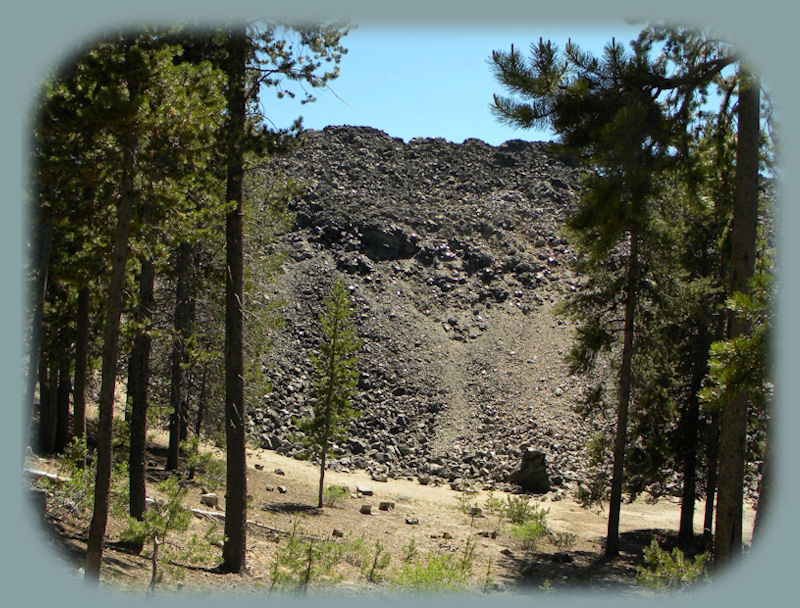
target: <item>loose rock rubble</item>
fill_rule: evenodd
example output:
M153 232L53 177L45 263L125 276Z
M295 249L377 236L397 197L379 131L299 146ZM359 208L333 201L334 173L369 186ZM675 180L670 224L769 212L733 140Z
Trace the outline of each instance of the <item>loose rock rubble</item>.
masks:
M297 222L277 247L287 254L283 274L267 297L284 298L286 326L265 358L265 372L275 389L250 410L250 433L262 446L286 455L303 456L294 419L309 416L313 371L309 356L321 340L318 316L335 277L345 280L356 308L355 323L363 342L359 363L361 374L354 404L363 414L350 425L348 439L331 447L332 470L365 469L378 481L400 477L417 478L424 484L458 483L461 489L510 486L504 481L528 447L542 453L560 488L570 488L586 477L585 442L595 427L575 414L572 408L586 390L584 380L570 376L562 359L570 344L570 322L553 315L553 306L581 283L565 268L573 253L558 230L575 202L579 171L550 151L547 144L512 140L496 148L474 138L457 145L441 139L414 139L407 143L367 127L330 127L308 132L306 145L289 157L276 159L265 181L287 176L304 185L304 193L291 203Z

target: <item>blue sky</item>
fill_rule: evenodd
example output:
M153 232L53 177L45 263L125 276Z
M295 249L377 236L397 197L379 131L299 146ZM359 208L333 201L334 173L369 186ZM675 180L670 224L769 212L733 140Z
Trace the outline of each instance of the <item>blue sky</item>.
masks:
M331 82L333 92L322 89L314 91L318 101L300 106L297 100L275 98L274 92L268 90L262 98L264 111L277 128L287 127L300 114L306 128L320 129L328 125L372 126L407 141L414 137L442 137L457 144L472 136L495 146L509 139L544 140L553 138L549 132L516 129L499 123L488 110L494 93L505 93L494 78L487 62L492 50L508 50L513 42L515 48L525 50L540 37L553 40L562 48L569 37L584 49L597 53L613 38L626 44L637 36L642 26L618 22L589 27L556 27L547 24L541 27L511 28L455 27L451 28L417 27L380 28L360 26L343 38L349 53L342 58L339 78Z

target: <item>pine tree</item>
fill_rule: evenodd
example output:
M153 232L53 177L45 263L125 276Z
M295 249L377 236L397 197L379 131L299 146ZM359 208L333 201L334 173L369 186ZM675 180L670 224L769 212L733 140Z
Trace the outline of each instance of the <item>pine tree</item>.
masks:
M617 420L607 554L615 555L620 489L626 465L645 473L629 490L669 464L670 457L682 463L686 499L680 527L686 534L693 516L698 428L698 394L707 361L707 347L713 337L708 327L699 329L698 339L689 339L689 327L659 343L658 332L671 331L668 316L677 314L674 302L706 290L726 261L708 264L701 250L694 261L686 258L659 275L655 271L670 251L666 240L659 251L653 230L660 223L672 224L663 235L678 228L665 205L672 190L664 190L668 179L682 181L690 199L697 198L706 177L698 170L696 141L701 130L716 121L721 142L729 122L728 105L739 85L739 111L750 104L742 98L746 79L723 78L723 70L740 62L730 46L692 29L657 24L646 27L626 55L612 40L600 60L583 53L570 42L562 56L551 43L533 44L531 60L526 63L518 52L492 54L496 77L514 94L528 98L528 103L496 96L493 110L499 118L517 126L550 125L560 137L560 145L583 161L588 171L577 212L568 221L568 232L579 255L578 268L591 276L582 292L571 296L564 309L582 321L570 356L573 371L588 371L602 352L613 350L621 333L622 345L617 364ZM655 455L668 453L670 433L677 438L681 454L653 461L641 444L626 458L626 428L629 412L638 431L646 430ZM755 119L739 120L738 154L749 151L743 158L757 158L757 102ZM741 471L743 416L727 426L738 430L722 441L721 450ZM724 480L726 509L740 509L731 519L741 523L741 475L727 474ZM723 108L717 116L704 109L708 87L717 83L723 94ZM674 418L674 400L685 400L678 429L673 433L653 414L662 410L667 420ZM719 201L707 233L711 239L719 237L726 206ZM697 327L713 315L714 298L708 298L705 310L695 309L689 322ZM663 374L652 357L662 350L664 363L674 361L671 373ZM679 274L695 281L693 289L685 290L675 280ZM757 169L747 169L751 193L757 180ZM741 136L743 127L756 123L756 128L745 140ZM602 403L602 391L591 393L594 403ZM753 243L750 235L736 237L742 242ZM716 471L712 448L709 472ZM709 487L713 504L713 476L709 476ZM733 173L724 165L717 168L723 173ZM684 349L683 361L674 348ZM621 320L614 312L624 307ZM736 161L737 172L746 164Z
M589 56L569 42L562 57L553 43L541 41L532 47L531 61L526 64L518 52L493 52L492 59L498 80L512 91L530 98L529 104L497 96L492 109L500 119L520 127L549 123L560 136L560 145L580 159L587 168L577 209L567 222L568 237L579 256L578 269L590 277L583 290L566 302L566 310L584 322L577 330L577 342L570 355L573 372L585 372L592 368L599 352L612 350L619 339L623 342L617 358L616 422L606 554L615 557L619 550L619 516L621 503L637 322L636 317L647 277L644 270L660 186L658 175L669 162L669 150L674 141L671 124L650 88L641 84L642 66L648 66L647 49L634 46L630 55L613 42L605 47L602 60Z
M123 159L122 187L118 205L111 274L108 290L108 299L104 329L101 387L98 406L99 412L97 447L97 470L95 488L94 509L88 535L86 556L85 575L87 581L97 582L99 578L108 513L112 448L112 427L119 330L131 219L136 196L135 178L138 138L134 118L142 101L143 71L145 64L144 54L135 39L127 37L121 41L121 82L125 85L117 92L122 126L119 133L119 138Z
M331 296L325 300L327 312L319 317L323 335L319 350L312 358L317 377L312 387L313 416L298 423L298 428L305 433L304 442L311 447L320 462L318 508L323 507L324 477L328 450L331 442L342 439L349 423L359 412L353 409L351 400L356 390L359 374L357 367L357 351L361 345L352 322L353 306L347 289L341 280L336 280Z
M254 150L263 154L286 149L288 140L301 129L299 120L292 131L274 133L267 128L262 116L254 111L261 85L276 89L278 96L295 95L283 86L284 81L305 83L313 87L323 86L338 75L338 64L345 51L341 45L341 38L348 30L341 25L284 26L268 22L248 25L241 23L233 24L219 32L196 36L182 32L178 37L185 50L183 59L190 62L207 60L222 69L226 76L226 123L223 136L226 172L225 202L230 206L226 216L225 393L225 418L227 462L226 520L222 570L240 573L245 567L246 533L246 498L244 350L243 187L245 154ZM297 34L297 44L287 39L291 33ZM323 63L333 63L333 68L328 72ZM314 98L308 93L304 101L310 101Z
M752 405L747 417L757 419L748 423L748 427L760 426L762 441L768 445L757 446L763 455L762 474L753 533L754 540L770 497L768 469L769 451L769 438L765 428L769 420L768 410L773 397L773 362L770 356L769 344L774 322L773 299L773 279L768 270L755 273L750 282L750 294L737 292L727 301L727 309L745 319L746 331L734 337L714 342L711 347L710 369L706 385L700 394L707 408L723 409L741 393L747 393Z
M730 293L749 293L748 283L754 273L758 214L758 196L760 137L760 84L746 69L740 72L740 87L738 109L738 132L734 204L731 233L731 266ZM748 394L742 390L722 410L720 428L720 451L719 488L714 545L714 561L716 565L734 558L741 552L744 472L746 456L745 451L747 424ZM727 338L733 339L747 332L747 322L732 310L727 321Z

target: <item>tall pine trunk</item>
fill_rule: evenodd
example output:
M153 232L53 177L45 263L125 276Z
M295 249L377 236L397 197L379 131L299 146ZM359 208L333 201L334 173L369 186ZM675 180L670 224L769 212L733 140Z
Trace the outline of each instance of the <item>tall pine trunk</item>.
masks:
M53 229L53 219L49 215L39 219L36 226L34 260L33 259L34 275L31 282L31 294L32 323L29 335L29 357L26 384L25 407L29 409L32 418L33 408L33 399L39 365L39 358L42 339L44 303L47 291L47 280ZM40 407L42 405L40 385Z
M137 142L133 124L128 124L123 140L122 150L123 158L121 195L118 202L117 219L112 256L111 274L107 294L107 304L103 338L101 384L98 406L99 416L97 431L97 466L94 497L94 507L88 535L85 568L85 579L90 582L99 582L101 564L108 513L112 456L112 428L119 332L131 220L135 195L134 182ZM125 47L128 91L132 101L140 92L139 82L131 68L130 45L128 41ZM136 113L135 106L130 112Z
M738 133L735 178L734 207L731 231L731 267L730 294L749 292L748 282L754 272L758 210L758 170L760 142L759 103L759 82L745 69L741 69L738 105ZM742 547L742 520L748 397L747 392L742 392L722 408L720 434L719 485L717 504L717 517L714 542L714 563L721 564L740 554ZM728 317L727 338L733 338L747 331L745 319L731 312Z
M245 424L243 345L243 224L242 209L243 187L243 143L245 124L245 68L247 57L247 40L244 25L232 27L227 44L227 111L228 115L227 134L227 159L226 200L235 203L235 208L226 216L226 306L225 349L225 405L227 484L226 488L225 535L222 569L229 572L242 572L245 568L246 538L246 491Z
M696 392L690 395L682 421L684 425L682 441L682 487L681 506L678 537L682 540L691 540L694 535L694 518L697 493L696 488L697 444L699 413L699 399Z
M203 364L203 368L201 376L201 381L200 392L197 405L197 414L195 419L194 436L199 439L204 419L207 406L207 386L208 364L207 362Z
M699 392L707 372L707 353L710 346L708 340L702 339L696 350L698 355L694 361L694 371L689 389L689 397L681 417L682 481L682 489L681 508L679 526L679 540L691 540L694 536L694 523L695 505L697 497L697 455L699 434L700 412L700 403Z
M714 516L718 474L719 426L719 412L713 412L707 428L706 449L706 498L703 529L703 546L706 551L712 549L713 543L713 532Z
M333 394L335 387L335 374L337 351L336 345L338 336L339 320L338 316L334 316L328 371L328 389L326 397L324 431L320 447L321 455L318 503L319 508L323 507L324 484L324 478L330 431L332 424L332 404Z
M630 250L629 254L622 357L618 384L617 424L614 448L614 458L609 510L608 528L605 552L606 556L613 557L619 555L619 533L620 513L624 472L625 449L627 440L627 423L632 379L631 375L636 299L636 284L638 273L638 231L633 228L630 232Z
M77 318L75 352L73 392L73 406L72 435L79 438L83 438L85 434L86 404L87 367L89 343L89 323L90 319L89 302L89 286L84 286L78 291L77 306Z
M39 359L39 394L40 400L38 434L38 447L40 452L44 454L52 454L55 450L55 440L57 415L56 392L57 372L55 367L51 365L49 350L42 349Z
M55 440L55 452L60 454L64 452L70 441L69 406L70 386L70 359L68 346L71 342L68 337L70 333L66 328L59 331L58 362L58 381L57 385L56 410L57 414Z
M148 399L148 387L150 375L149 361L151 348L151 338L149 334L150 322L154 309L154 288L155 266L151 260L142 260L138 279L139 287L139 296L135 316L138 321L144 324L142 331L135 338L129 365L128 390L130 397L130 435L129 458L129 509L131 517L142 520L146 506L146 442Z
M194 313L194 304L190 293L192 244L184 242L178 245L175 264L175 270L177 275L174 320L175 333L171 358L171 369L169 439L166 470L173 471L179 469L180 443L185 437L187 414L187 390L184 366L187 360L186 344L191 332Z

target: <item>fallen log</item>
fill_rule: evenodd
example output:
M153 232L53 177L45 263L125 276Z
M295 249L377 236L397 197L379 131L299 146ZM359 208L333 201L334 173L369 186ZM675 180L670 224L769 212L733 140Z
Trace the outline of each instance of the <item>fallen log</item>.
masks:
M26 467L23 471L33 478L37 480L42 478L46 478L52 481L59 483L64 483L69 481L69 478L62 477L42 470L30 469Z

